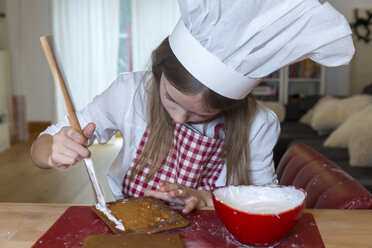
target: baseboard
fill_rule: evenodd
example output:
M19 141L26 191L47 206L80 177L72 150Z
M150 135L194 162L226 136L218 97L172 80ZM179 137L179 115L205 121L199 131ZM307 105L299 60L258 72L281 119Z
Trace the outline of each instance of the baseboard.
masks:
M29 137L32 139L36 138L37 136L49 126L51 125L51 122L49 121L31 121L29 122L28 123L28 127ZM119 132L118 132L114 135L117 137L122 137L121 133Z
M4 123L0 123L0 152L5 150L9 148L10 146L10 139L8 123L6 122L2 122Z
M29 122L28 123L28 129L30 133L37 132L41 132L47 128L47 127L51 125L51 122L49 121L31 121Z
M35 139L37 136L49 126L51 125L51 122L49 121L31 121L29 122L28 123L28 128L29 136L31 140Z

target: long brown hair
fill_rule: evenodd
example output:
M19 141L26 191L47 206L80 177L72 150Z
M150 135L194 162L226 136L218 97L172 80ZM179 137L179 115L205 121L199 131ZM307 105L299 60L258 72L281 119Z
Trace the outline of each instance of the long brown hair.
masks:
M225 117L224 131L226 135L224 143L224 156L226 160L227 167L226 184L232 183L245 184L250 184L250 178L249 171L250 165L249 142L249 133L252 116L256 110L256 102L253 96L249 95L240 100L229 99L220 95L206 87L188 72L178 60L171 50L167 37L152 53L152 77L149 82L142 82L146 83L148 100L147 110L148 118L148 126L150 130L148 138L143 150L135 164L134 169L130 176L130 180L149 163L151 166L146 180L150 181L162 165L164 160L168 154L173 148L173 121L161 103L160 92L160 78L163 73L169 82L178 90L184 93L193 94L202 92L205 104L213 109L219 109Z

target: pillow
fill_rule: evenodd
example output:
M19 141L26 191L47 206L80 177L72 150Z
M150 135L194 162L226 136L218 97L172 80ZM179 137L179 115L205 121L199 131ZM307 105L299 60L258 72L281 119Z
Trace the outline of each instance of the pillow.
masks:
M263 101L259 101L257 102L267 108L271 109L277 116L280 122L280 123L284 121L285 117L285 108L282 103L277 102Z
M335 99L324 102L317 107L314 112L311 125L313 129L319 132L323 132L328 130L332 130L336 128L341 124L349 117L353 114L359 111L371 103L372 103L372 95L355 95L355 96L343 99Z
M349 162L351 166L353 166L372 167L372 135L371 124L370 126L366 126L362 129L358 130L358 132L352 134L350 138L348 148L350 160Z
M349 140L352 135L357 133L361 133L360 129L362 129L366 126L371 128L372 133L372 103L362 110L352 115L335 130L331 133L324 143L324 146L328 147L347 148L349 143ZM372 149L371 152L372 154Z
M311 125L312 120L314 111L313 107L312 109L310 109L300 118L299 122L303 124L310 125Z
M328 95L319 99L314 106L310 109L300 118L299 122L303 124L311 125L313 117L314 111L315 109L323 103L330 100L336 99L338 98Z

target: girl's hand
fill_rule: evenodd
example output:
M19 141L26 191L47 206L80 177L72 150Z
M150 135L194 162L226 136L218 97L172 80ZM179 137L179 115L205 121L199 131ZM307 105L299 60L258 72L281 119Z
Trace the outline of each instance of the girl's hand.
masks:
M145 193L146 196L151 196L170 202L183 203L185 206L182 211L184 213L188 213L197 208L207 207L208 206L212 207L213 205L211 193L206 191L193 189L184 186L179 184L161 181L159 183L160 190L146 190Z
M83 159L90 156L90 152L86 146L89 138L93 135L95 128L95 123L89 123L83 130L83 135L73 128L69 126L70 127L63 127L57 134L53 136L52 151L49 162L50 167L59 169L64 170L75 164Z

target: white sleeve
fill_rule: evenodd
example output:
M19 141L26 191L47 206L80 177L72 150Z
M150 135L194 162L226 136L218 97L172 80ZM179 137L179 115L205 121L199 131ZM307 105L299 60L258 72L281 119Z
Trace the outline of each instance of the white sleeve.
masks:
M273 149L278 139L280 132L280 124L278 119L274 112L262 106L258 106L257 113L251 127L250 134L250 162L251 160L250 168L251 182L255 185L260 185L277 184L278 182L276 178L275 169L273 158Z

